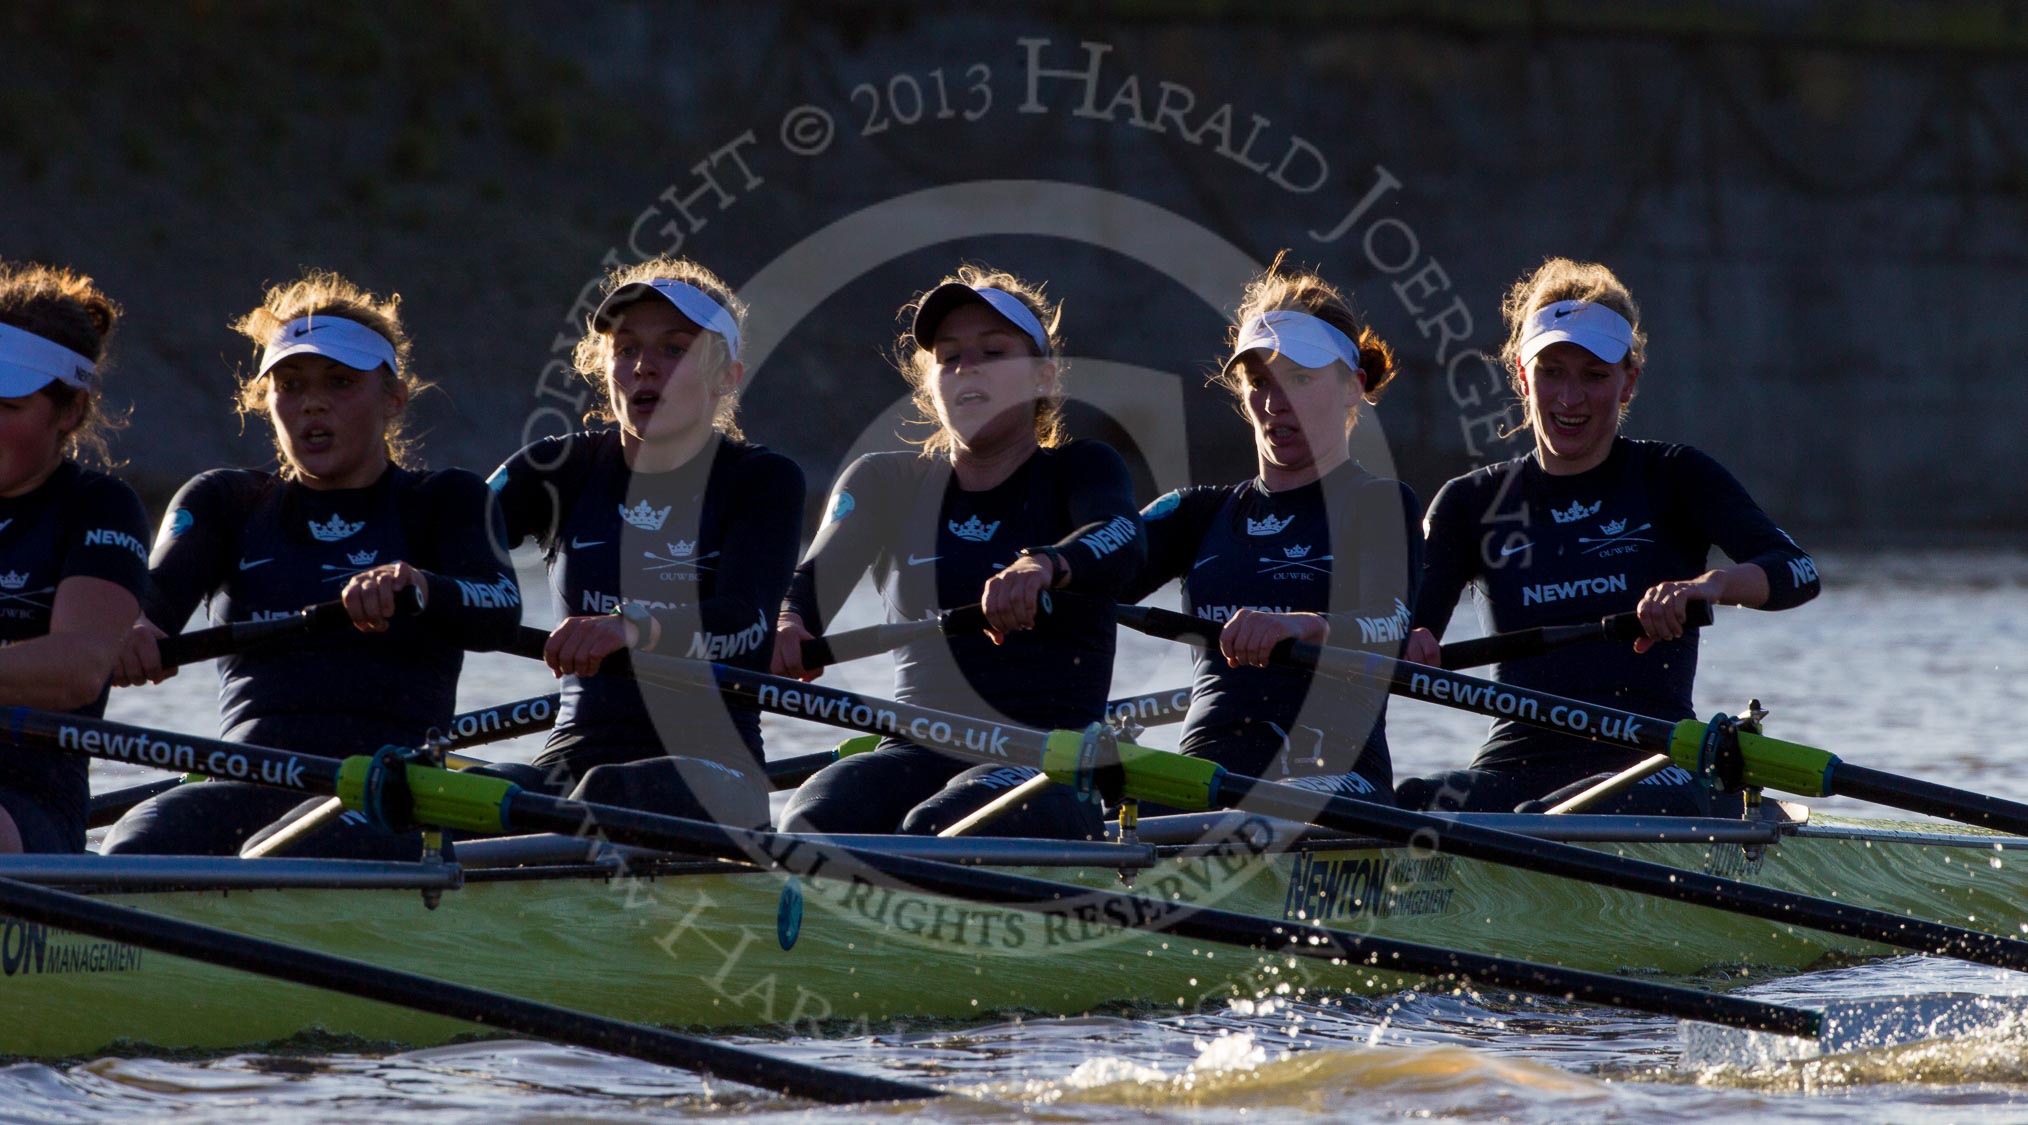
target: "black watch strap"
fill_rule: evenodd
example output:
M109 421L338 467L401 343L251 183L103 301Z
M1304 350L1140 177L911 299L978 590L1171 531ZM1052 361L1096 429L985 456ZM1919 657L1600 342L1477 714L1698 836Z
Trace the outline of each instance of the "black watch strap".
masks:
M1053 545L1022 548L1017 554L1021 557L1046 557L1052 565L1052 575L1051 588L1059 588L1069 575L1071 569L1067 559L1061 549Z

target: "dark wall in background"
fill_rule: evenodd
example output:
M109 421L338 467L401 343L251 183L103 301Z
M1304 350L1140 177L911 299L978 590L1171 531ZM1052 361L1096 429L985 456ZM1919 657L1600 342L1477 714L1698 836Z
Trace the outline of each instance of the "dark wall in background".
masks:
M1405 363L1377 418L1398 470L1427 497L1449 474L1517 450L1493 440L1494 378L1474 352L1498 349L1501 290L1548 253L1598 258L1619 269L1645 306L1653 351L1629 431L1707 447L1797 532L1854 544L2028 533L2028 411L2016 371L2028 352L2028 31L2019 6L1993 3L1379 4L1056 5L941 11L925 5L565 4L300 5L180 1L151 4L13 3L0 13L0 255L68 263L95 274L128 308L110 388L135 416L117 447L155 500L201 468L265 460L267 436L232 417L231 378L252 352L224 326L305 264L403 294L420 371L444 390L420 403L430 461L489 469L532 433L556 429L580 295L606 263L676 246L761 298L747 430L802 460L818 487L903 389L886 360L899 304L962 257L1007 264L1064 297L1074 366L1117 404L1140 392L1182 410L1187 432L1156 411L1113 410L1136 442L1182 440L1200 480L1247 473L1251 457L1223 402L1202 386L1245 269L1284 248L1350 287Z

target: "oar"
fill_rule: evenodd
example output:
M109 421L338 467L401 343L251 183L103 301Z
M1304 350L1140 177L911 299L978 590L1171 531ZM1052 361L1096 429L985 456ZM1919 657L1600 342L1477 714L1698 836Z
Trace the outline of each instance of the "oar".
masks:
M341 600L312 604L292 614L267 620L230 623L158 639L161 666L168 669L234 654L274 642L348 626L352 621ZM87 814L87 828L111 826L135 806L184 782L183 777L161 779L93 796ZM415 587L405 587L397 593L397 613L408 615L421 612L422 600Z
M1712 735L1709 724L1693 720L1671 722L1623 710L1348 649L1286 642L1275 650L1274 662L1340 678L1383 685L1390 693L1514 721L1623 748L1664 754L1692 773L1716 772L1730 784L1760 787L1810 797L1845 796L2016 834L2028 834L2028 805L1848 763L1828 751L1743 730L1733 735ZM1120 607L1119 622L1158 636L1188 640L1202 636L1202 625L1186 615L1143 607Z
M162 667L170 668L238 653L255 647L351 625L351 619L342 602L334 600L307 606L292 614L260 621L235 622L162 638L157 641ZM408 616L422 611L423 602L416 586L402 588L396 595L397 613Z
M128 787L92 796L87 818L87 828L109 827L138 804L172 789L185 782L185 778L177 776Z
M987 624L982 606L974 604L940 612L925 620L882 624L811 638L802 642L801 652L804 667L813 672L824 667L881 653L937 635L954 636L985 631ZM1038 607L1039 615L1051 613L1053 598L1045 592Z
M829 1103L931 1099L946 1095L929 1087L819 1068L653 1027L610 1019L117 906L80 895L0 878L0 907L7 916L194 960L573 1045L680 1068L794 1096Z
M1601 640L1634 640L1644 634L1637 612L1614 614L1592 623L1528 628L1448 643L1441 646L1440 667L1453 670L1521 659L1586 642ZM1191 689L1186 686L1175 689L1151 692L1108 701L1105 712L1109 717L1147 727L1183 721L1188 711ZM1703 627L1713 624L1712 610L1707 602L1693 601L1688 605L1688 626ZM1206 621L1202 635L1208 644L1215 644L1219 626Z
M1633 641L1645 635L1638 613L1632 611L1607 616L1596 622L1520 629L1441 645L1440 667L1454 670L1516 660L1583 643L1601 640ZM1686 606L1688 627L1705 627L1713 624L1714 618L1710 603L1703 601L1691 601Z
M2028 945L2006 938L1537 839L1421 813L1299 789L1228 771L1211 761L1123 743L1109 750L1094 744L1094 730L1043 732L715 664L635 653L616 653L603 664L600 674L629 675L641 683L678 690L710 690L758 709L878 735L897 736L971 760L1032 766L1086 794L1122 795L1180 809L1237 808L1413 846L1854 937L1912 951L1944 954L2004 967L2028 969ZM1436 675L1466 679L1441 670L1428 669Z
M501 779L406 763L390 752L340 761L268 748L173 735L98 720L13 708L6 714L7 728L20 743L123 760L142 753L164 762L186 761L203 772L256 779L304 793L335 792L368 816L397 815L397 820L480 833L547 831L582 834L593 830L618 843L768 866L802 877L852 880L1014 908L1073 924L1092 917L1123 928L1152 930L1275 953L1489 985L1509 990L1799 1036L1819 1035L1823 1018L1816 1012L1737 997L1241 914L1168 900L1035 879L837 844L834 840L736 828L533 794Z

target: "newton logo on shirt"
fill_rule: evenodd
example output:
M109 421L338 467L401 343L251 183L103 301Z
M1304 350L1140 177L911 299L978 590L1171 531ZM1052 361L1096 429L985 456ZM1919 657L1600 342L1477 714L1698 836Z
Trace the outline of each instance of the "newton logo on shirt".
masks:
M84 538L84 546L113 546L127 549L144 560L149 556L147 546L134 536L115 529L97 529L87 532Z

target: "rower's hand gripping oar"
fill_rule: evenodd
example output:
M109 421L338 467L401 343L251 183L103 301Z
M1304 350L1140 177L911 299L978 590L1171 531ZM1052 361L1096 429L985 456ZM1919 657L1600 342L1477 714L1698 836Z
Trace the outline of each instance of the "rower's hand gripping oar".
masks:
M1645 635L1638 613L1630 611L1606 616L1597 622L1528 628L1442 644L1439 667L1454 670L1527 658L1574 645L1601 640L1633 641ZM1118 623L1153 636L1216 647L1224 625L1177 612L1142 605L1120 605L1114 610ZM1687 628L1709 627L1715 620L1709 602L1693 601L1687 604ZM1291 639L1276 648L1276 657L1285 657L1298 642Z
M335 600L304 607L296 613L262 621L236 622L158 639L160 662L165 670L243 652L267 644L349 626L352 621L342 602ZM87 817L87 828L108 827L138 804L182 784L183 778L167 778L92 796ZM415 587L405 587L397 593L397 612L406 616L422 612L422 599Z
M1526 658L1577 644L1603 639L1630 641L1645 635L1636 612L1610 615L1594 623L1529 628L1442 644L1439 666L1453 670ZM1126 725L1129 730L1181 722L1186 718L1192 689L1186 686L1164 691L1149 692L1108 701L1105 715ZM1703 627L1713 624L1712 610L1707 602L1695 601L1688 604L1688 627ZM1217 629L1207 622L1199 634L1205 644L1217 643ZM1132 613L1141 607L1119 607Z
M165 669L239 653L262 645L351 626L352 620L342 601L333 600L308 606L293 614L261 621L235 622L162 638L157 642L162 665ZM419 614L423 607L422 596L416 586L407 586L396 594L397 615Z
M1621 748L1668 754L1676 764L1727 789L1755 787L1810 797L1845 796L2019 835L2028 835L2028 805L1851 764L1828 751L1734 727L1733 720L1671 722L1599 704L1477 678L1350 649L1285 641L1276 648L1273 662L1338 678L1382 685L1390 693L1511 720ZM1206 624L1169 610L1121 606L1120 622L1156 636L1201 642Z
M1601 640L1634 641L1646 635L1637 612L1630 611L1607 616L1596 622L1569 625L1533 627L1448 643L1441 646L1440 667L1453 670L1518 660L1578 644ZM1687 603L1686 628L1710 627L1715 620L1710 603L1698 600Z

